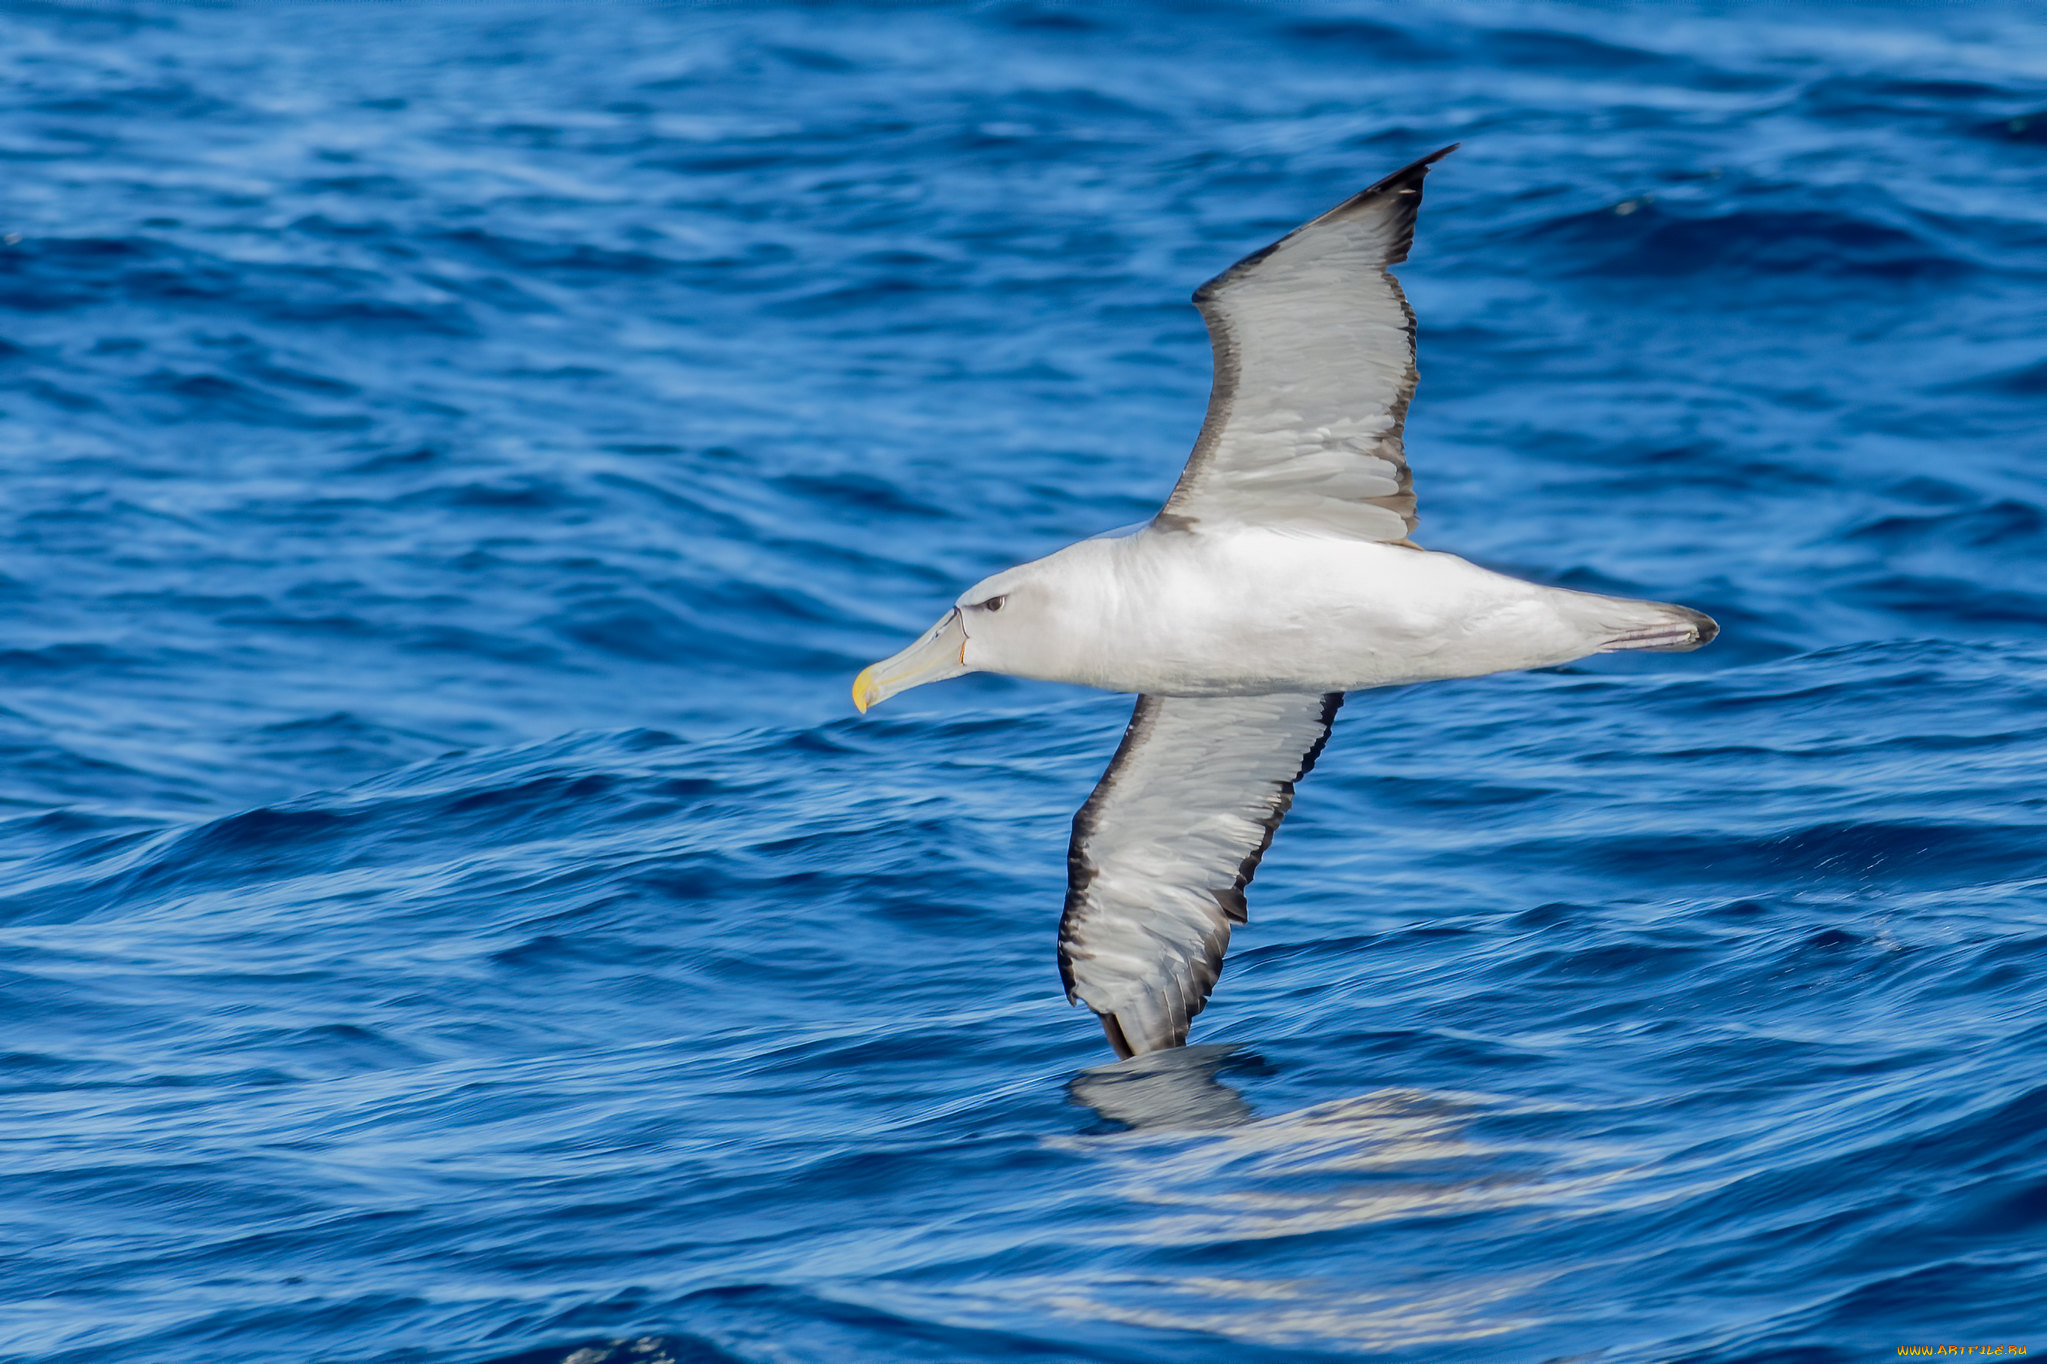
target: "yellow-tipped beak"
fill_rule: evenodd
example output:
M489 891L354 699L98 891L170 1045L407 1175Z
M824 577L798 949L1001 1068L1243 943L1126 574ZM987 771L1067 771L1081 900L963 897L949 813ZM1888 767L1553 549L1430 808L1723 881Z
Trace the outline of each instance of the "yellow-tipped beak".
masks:
M856 707L863 713L889 696L922 684L956 676L972 670L963 661L967 640L960 611L956 608L909 647L864 669L853 682L852 695Z

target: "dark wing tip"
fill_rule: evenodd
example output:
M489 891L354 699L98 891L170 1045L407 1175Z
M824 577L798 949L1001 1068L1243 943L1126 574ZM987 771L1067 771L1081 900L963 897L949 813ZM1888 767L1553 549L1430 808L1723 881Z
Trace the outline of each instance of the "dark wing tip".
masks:
M1413 227L1419 208L1422 185L1430 167L1459 148L1462 143L1453 143L1413 162L1378 181L1297 230L1304 231L1319 224L1347 217L1390 196L1408 196L1407 201L1393 210L1398 216L1398 235L1384 263L1390 266L1405 261L1412 238Z
M1412 195L1415 199L1407 205L1401 238L1387 260L1388 266L1405 260L1423 181L1430 167L1461 147L1461 143L1451 143L1388 175L1267 246L1243 258L1201 285L1192 296L1197 306L1209 301L1222 286L1265 259L1291 239L1319 224L1342 218L1390 193Z
M1430 167L1461 147L1461 143L1452 143L1413 162L1363 190L1332 212L1341 212L1344 208L1386 191L1418 188Z

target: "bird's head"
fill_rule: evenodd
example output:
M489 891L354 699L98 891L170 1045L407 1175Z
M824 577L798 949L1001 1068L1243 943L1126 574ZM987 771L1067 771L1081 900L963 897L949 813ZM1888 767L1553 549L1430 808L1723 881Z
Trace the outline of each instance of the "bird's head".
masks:
M853 701L862 712L890 696L916 686L980 670L1030 677L1062 677L1061 666L1076 646L1075 565L1068 562L1082 546L1074 546L1052 556L990 576L960 595L952 609L909 647L863 670L853 684Z

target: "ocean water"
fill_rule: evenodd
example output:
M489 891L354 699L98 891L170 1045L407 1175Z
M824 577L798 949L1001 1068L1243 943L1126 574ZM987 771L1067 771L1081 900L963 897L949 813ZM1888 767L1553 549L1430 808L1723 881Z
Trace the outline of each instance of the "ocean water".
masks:
M1933 1344L2047 1344L2047 19L2028 7L1191 4L852 7L477 3L5 5L0 32L0 1359L56 1364L623 1364L788 1360L1862 1362ZM1113 750L1129 700L983 676L918 690L856 718L846 687L981 575L1155 510L1198 428L1210 371L1193 285L1412 156L1461 139L1433 176L1406 285L1421 320L1422 387L1408 426L1426 544L1545 581L1692 603L1724 626L1711 649L1353 697L1251 891L1252 915L1189 1049L1121 1065L1061 994L1053 954L1069 821Z

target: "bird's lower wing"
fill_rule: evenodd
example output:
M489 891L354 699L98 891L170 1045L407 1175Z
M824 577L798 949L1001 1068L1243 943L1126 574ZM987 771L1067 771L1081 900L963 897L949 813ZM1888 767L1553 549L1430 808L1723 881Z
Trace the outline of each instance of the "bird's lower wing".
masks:
M1344 697L1336 694L1205 698L1141 696L1110 767L1075 818L1069 854L1069 885L1059 942L1061 970L1070 1002L1084 1002L1098 1014L1110 1042L1123 1057L1184 1044L1191 1019L1202 1010L1219 975L1232 924L1247 922L1245 889L1292 802L1294 783L1313 767Z

